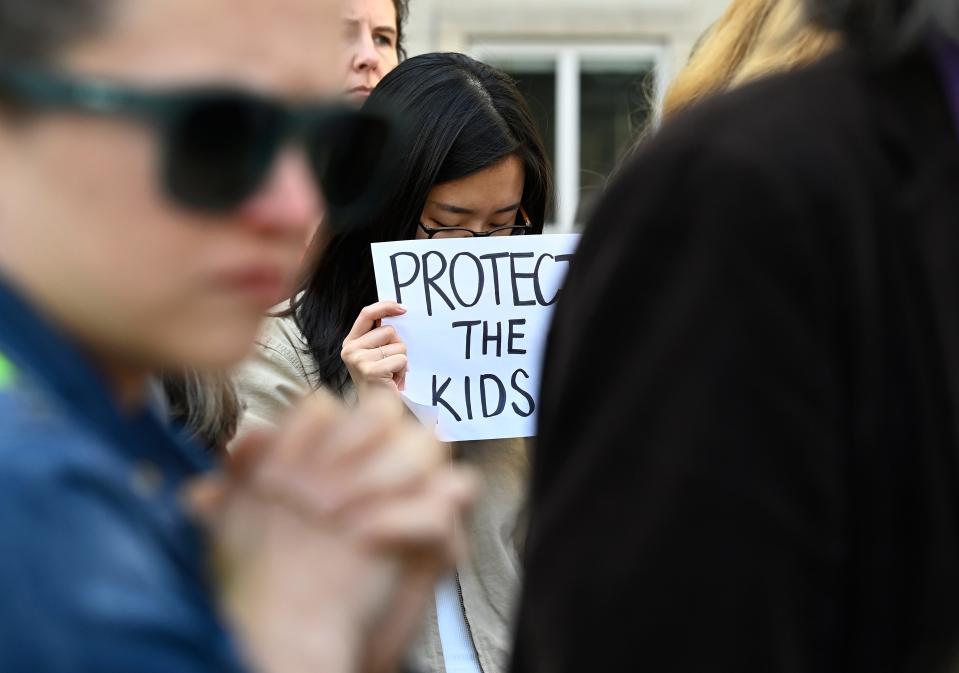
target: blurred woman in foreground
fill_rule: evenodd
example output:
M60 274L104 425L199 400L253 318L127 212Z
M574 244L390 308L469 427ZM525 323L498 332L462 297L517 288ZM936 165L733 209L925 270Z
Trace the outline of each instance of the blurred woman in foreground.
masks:
M525 585L514 665L516 673L564 673L619 670L830 673L931 673L955 669L959 657L959 440L957 436L959 373L959 235L959 14L955 0L808 0L815 19L843 34L844 48L807 68L750 83L674 116L636 153L588 227L556 312L547 358L533 484ZM614 325L621 336L604 340L601 367L562 367L596 357L596 325Z

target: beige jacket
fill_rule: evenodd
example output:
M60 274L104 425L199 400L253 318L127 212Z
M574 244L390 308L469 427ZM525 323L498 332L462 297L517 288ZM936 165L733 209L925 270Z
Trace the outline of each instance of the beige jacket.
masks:
M507 670L512 637L512 625L520 578L520 551L525 535L524 509L529 463L525 440L462 443L453 446L454 455L460 460L475 467L483 479L483 494L467 527L472 551L469 558L457 568L466 621L475 646L483 673L503 673ZM253 356L242 365L237 376L239 392L246 409L240 426L239 437L253 430L275 426L287 410L323 383L316 380L315 369L302 335L291 317L274 317L268 319ZM424 673L446 673L434 605L411 659L415 667Z

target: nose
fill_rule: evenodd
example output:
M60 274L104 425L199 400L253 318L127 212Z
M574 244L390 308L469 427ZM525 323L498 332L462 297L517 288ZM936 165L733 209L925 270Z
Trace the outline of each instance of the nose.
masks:
M360 72L365 72L369 70L375 70L378 66L380 57L375 45L372 33L369 29L364 29L360 34L357 40L356 51L353 58L353 69Z
M300 151L288 149L279 156L267 181L257 194L241 207L239 215L248 226L263 233L299 241L303 241L322 216L322 198L308 165L307 157Z

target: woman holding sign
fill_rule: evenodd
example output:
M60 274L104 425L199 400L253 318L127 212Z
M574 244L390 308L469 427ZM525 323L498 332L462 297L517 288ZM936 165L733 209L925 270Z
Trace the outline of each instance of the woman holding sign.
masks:
M378 301L370 249L372 243L431 238L509 236L541 233L552 178L541 140L522 96L507 75L459 54L432 54L409 59L386 77L370 96L367 106L399 113L409 125L404 171L384 200L385 208L366 228L334 235L292 306L269 320L257 351L239 374L240 393L247 408L240 434L275 424L297 400L322 387L352 401L374 387L403 391L407 366L406 346L382 320L403 315L402 305ZM519 548L525 538L521 515L528 465L525 442L518 440L453 444L450 454L479 468L485 479L485 495L471 524L472 555L453 580L438 589L436 610L415 660L423 671L434 672L501 673L506 667L512 633L511 618L519 582Z

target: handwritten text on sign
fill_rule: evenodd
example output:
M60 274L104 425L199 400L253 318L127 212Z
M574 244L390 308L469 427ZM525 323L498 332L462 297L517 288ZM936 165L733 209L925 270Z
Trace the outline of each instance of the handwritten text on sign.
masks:
M437 418L439 435L445 442L532 436L534 432L543 348L551 315L579 238L577 234L410 241L372 245L379 299L397 301L407 308L408 314L389 321L407 346L410 365L405 394L411 407L420 411L432 409Z

